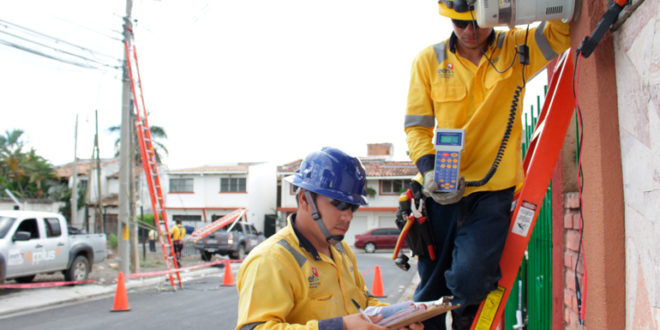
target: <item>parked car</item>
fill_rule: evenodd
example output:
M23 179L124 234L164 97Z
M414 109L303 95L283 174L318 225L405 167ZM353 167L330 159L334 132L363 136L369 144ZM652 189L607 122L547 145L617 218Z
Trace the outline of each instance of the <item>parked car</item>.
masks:
M398 228L374 228L362 234L355 235L355 242L354 244L356 248L364 249L368 253L374 253L378 249L392 249L395 247L400 231ZM407 249L407 245L404 240L403 247Z
M194 247L200 250L201 259L205 261L209 261L213 254L228 255L233 259L242 259L258 244L265 240L265 236L260 232L251 224L241 221L235 221L235 222L215 231L207 236L194 243Z
M93 264L106 259L106 234L72 234L64 217L58 213L26 211L0 211L0 283L4 283L5 279L13 279L21 283L31 282L37 273L47 273L62 272L67 281L75 281L86 280Z

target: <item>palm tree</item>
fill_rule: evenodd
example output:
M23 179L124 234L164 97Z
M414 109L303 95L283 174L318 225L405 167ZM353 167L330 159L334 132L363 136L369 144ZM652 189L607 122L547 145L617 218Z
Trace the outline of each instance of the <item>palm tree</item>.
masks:
M7 188L21 197L41 198L51 185L49 180L55 180L56 176L53 166L44 158L36 154L34 148L27 152L23 152L24 143L20 140L24 130L16 129L11 131L6 131L4 136L0 136L0 184L2 189Z
M168 151L164 144L158 141L160 139L167 139L167 135L163 127L157 126L150 126L150 131L154 148L154 151L157 163L161 164L162 154L167 155ZM141 163L140 152L138 143L135 143L134 149L135 159L137 163ZM120 143L120 136L115 141L114 148L115 146L115 157L119 157ZM107 129L109 132L119 134L121 129L120 126L113 126ZM133 138L137 140L136 132ZM132 129L132 132L135 132L135 129Z
M48 187L47 183L50 180L55 180L57 176L53 166L44 158L35 153L34 149L31 149L26 156L25 160L26 160L24 168L26 169L26 173L28 177L28 186L31 190L31 194L38 198L43 197L45 191Z

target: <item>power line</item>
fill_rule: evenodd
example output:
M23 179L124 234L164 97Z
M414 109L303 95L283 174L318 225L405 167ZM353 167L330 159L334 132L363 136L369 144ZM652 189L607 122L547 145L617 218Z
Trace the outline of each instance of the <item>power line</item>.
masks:
M87 64L76 62L70 61L43 53L36 50L32 49L4 40L0 39L0 44L6 45L29 53L47 58L68 64L73 65L84 68L93 69L97 69L97 67L91 66Z
M0 32L10 37L33 45L31 46L19 43L4 38L0 38L0 43L29 53L79 67L91 69L100 69L104 68L119 69L122 67L121 60L119 59L61 39L0 19L0 27L4 27L6 30L0 30ZM105 57L114 60L115 64L108 63L100 59L96 59L91 57ZM53 42L55 46L49 45L40 41L34 40L34 37L45 39L46 42ZM68 56L84 61L87 63L65 58ZM9 29L15 29L15 33L4 31ZM34 47L34 45L41 47L48 51L41 50ZM62 46L68 46L73 49L67 50ZM28 36L19 35L20 33L27 34ZM86 53L87 54L80 54L80 50Z
M31 40L27 38L23 37L4 31L0 30L0 34L1 33L8 35L17 39L29 42L45 48L53 50L60 53L98 64L105 67L114 68L118 68L118 66L113 66L109 64L103 63L85 56L73 53L60 48L53 47L37 41ZM47 54L36 51L31 51L31 53L43 56L53 59L56 57L54 56L44 56ZM14 44L11 46L23 50L31 49L26 46L19 47L13 46L19 44ZM11 43L12 42L0 38L0 41L3 41L7 43ZM94 68L93 66L89 66L90 68Z
M68 41L28 28L15 23L10 22L2 19L0 19L0 23L4 23L6 28L10 28L9 26L22 30L30 34L40 37L52 40L56 43L61 44L65 44L70 46L81 50L94 55L98 55L110 58L115 58L113 56L104 54ZM115 39L115 40L122 41L119 39ZM110 37L108 38L114 39Z

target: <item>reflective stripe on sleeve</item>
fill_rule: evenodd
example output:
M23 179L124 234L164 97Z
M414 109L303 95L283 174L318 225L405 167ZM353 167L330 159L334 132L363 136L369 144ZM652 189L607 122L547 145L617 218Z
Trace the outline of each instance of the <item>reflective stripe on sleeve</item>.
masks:
M438 64L439 64L446 60L446 45L444 41L442 42L437 44L433 46L433 47L436 57Z
M546 37L544 33L544 29L547 23L544 21L536 28L535 35L536 42L539 49L547 61L551 60L557 56L557 53L553 50Z
M433 128L435 123L435 119L434 116L430 115L406 115L405 118L404 128L408 128L414 126L420 126L429 128Z
M304 255L303 255L292 247L289 243L289 242L283 239L277 243L283 246L294 258L300 267L302 267L306 261L307 260Z
M239 329L241 330L251 330L255 328L259 325L264 323L266 322L254 322L256 323L251 323L244 325Z

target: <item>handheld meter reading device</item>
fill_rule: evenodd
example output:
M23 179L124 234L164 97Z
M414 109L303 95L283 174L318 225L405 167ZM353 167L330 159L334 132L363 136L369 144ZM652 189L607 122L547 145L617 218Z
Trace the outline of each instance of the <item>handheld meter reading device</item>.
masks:
M435 180L438 185L438 191L448 192L455 191L458 185L460 164L460 154L464 146L464 137L465 133L463 129L446 129L436 128L435 133L435 147L436 151L435 170Z

